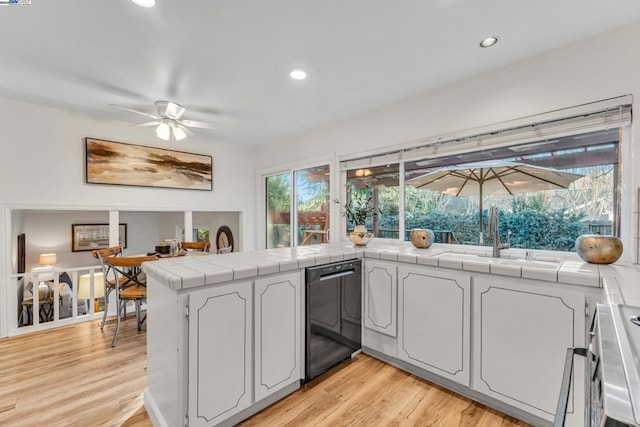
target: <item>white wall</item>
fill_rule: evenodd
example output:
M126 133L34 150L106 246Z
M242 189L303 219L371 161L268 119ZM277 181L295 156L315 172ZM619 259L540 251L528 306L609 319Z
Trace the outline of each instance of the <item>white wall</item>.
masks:
M177 150L213 156L213 191L203 191L98 185L86 184L84 175L85 159L84 137L89 137L162 148L169 148L168 143L155 137L153 130L133 127L121 122L103 121L57 109L0 98L0 125L3 131L2 140L3 154L0 158L0 169L5 179L0 180L0 205L11 206L101 207L122 210L160 209L181 212L186 210L217 211L247 211L253 208L254 168L248 148L217 141L213 138L193 136L174 144Z
M125 123L99 120L53 108L0 98L0 125L3 131L1 139L3 154L0 158L0 168L4 179L0 180L0 207L15 208L67 207L96 209L102 207L106 209L164 210L179 212L187 210L253 212L254 194L254 168L249 148L217 141L213 138L193 136L175 144L175 149L213 156L213 191L202 191L97 185L86 184L84 173L85 164L84 137L90 137L169 149L169 144L156 138L153 131L147 128L134 128ZM242 225L252 234L253 226L252 221ZM244 245L250 249L254 243L252 238Z
M21 219L23 225L22 229L25 234L26 250L26 272L38 266L38 258L41 253L55 253L57 257L56 267L60 268L73 267L80 267L98 264L98 261L91 256L91 252L72 252L72 224L97 224L101 223L109 224L108 212L104 211L22 211ZM20 211L13 211L17 214Z
M156 212L140 211L136 212L126 211L121 211L119 214L119 223L127 225L127 246L124 250L126 255L132 255L145 254L154 251L155 247L163 237L160 233L160 213Z
M255 180L253 158L248 148L217 141L215 137L193 136L174 144L177 150L213 156L213 191L202 191L95 185L85 184L85 152L84 139L88 137L169 149L169 144L156 138L152 129L131 127L127 123L101 120L55 108L0 98L0 119L2 155L0 159L0 222L4 225L0 231L0 259L4 260L0 265L0 307L5 306L7 291L7 276L12 272L15 232L12 226L12 211L47 209L67 211L115 210L124 211L233 211L252 214L240 216L245 218L242 225L245 250L253 249L253 213ZM6 335L6 319L4 313L0 318L0 337ZM27 242L37 242L33 230L27 234ZM70 240L70 227L64 241ZM37 232L45 235L48 230L44 229ZM34 261L27 261L28 269ZM33 254L41 249L32 249ZM108 214L104 222L108 222Z
M219 227L225 225L230 228L234 241L234 251L243 251L242 241L239 240L240 232L240 215L236 212L217 212L213 213L207 212L193 212L193 223L194 227L201 226L208 227L210 231L210 238L211 246L210 251L215 253L216 249L216 234ZM253 221L253 215L249 215L249 219Z
M520 62L361 116L335 124L264 147L256 156L259 169L270 169L302 159L335 153L337 157L400 145L430 137L448 134L627 94L635 95L634 107L638 106L640 91L640 57L637 53L637 42L640 38L640 24L636 24L543 54ZM633 189L638 187L640 149L628 143L623 149L622 221L621 228L625 251L622 259L634 261L638 238L636 227L637 222L636 193ZM631 142L640 140L640 127L636 123L632 128Z

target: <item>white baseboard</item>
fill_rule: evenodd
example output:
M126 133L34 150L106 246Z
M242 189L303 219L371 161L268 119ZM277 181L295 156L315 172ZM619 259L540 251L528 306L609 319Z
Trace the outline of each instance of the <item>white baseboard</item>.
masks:
M143 394L143 401L145 408L154 427L169 427L169 426L164 419L155 401L149 391L146 387Z

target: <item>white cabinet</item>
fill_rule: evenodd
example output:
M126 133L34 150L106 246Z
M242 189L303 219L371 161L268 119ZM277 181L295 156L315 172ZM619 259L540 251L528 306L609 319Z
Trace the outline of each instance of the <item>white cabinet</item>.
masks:
M473 388L487 395L550 421L553 419L561 384L566 349L570 347L585 347L585 294L565 289L557 284L547 286L535 282L518 279L511 280L487 276L474 278L473 302L474 306L474 351ZM584 390L584 358L576 357L572 388L566 425L583 426Z
M366 259L364 264L365 268L364 275L364 326L370 329L393 337L397 337L397 280L396 275L397 263L368 259Z
M255 320L255 400L258 401L294 382L301 378L300 357L302 343L300 342L301 332L301 294L301 277L299 272L294 272L256 280L254 286Z
M399 331L398 336L398 357L411 364L466 386L470 383L470 323L471 279L467 273L418 266L400 265L398 269L398 297L399 301L398 316Z
M251 364L253 359L252 330L252 281L221 286L190 292L189 343L188 385L189 395L188 404L189 426L206 426L215 425L252 404L252 369Z

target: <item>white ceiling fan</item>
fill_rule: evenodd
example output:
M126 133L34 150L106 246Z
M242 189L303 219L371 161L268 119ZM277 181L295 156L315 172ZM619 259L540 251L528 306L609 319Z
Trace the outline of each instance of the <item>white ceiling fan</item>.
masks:
M156 126L156 135L163 140L169 140L172 136L177 141L184 139L188 135L193 135L189 128L194 128L211 129L215 127L214 123L181 119L186 110L182 105L169 101L157 101L153 103L156 107L157 115L155 115L121 106L115 105L111 105L122 110L145 116L154 120L154 121L139 124L134 126Z

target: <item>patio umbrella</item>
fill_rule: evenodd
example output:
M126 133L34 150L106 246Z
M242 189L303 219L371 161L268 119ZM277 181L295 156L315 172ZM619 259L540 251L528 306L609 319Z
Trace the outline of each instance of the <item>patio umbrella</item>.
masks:
M514 194L567 188L574 181L584 175L568 173L554 169L513 162L497 160L456 165L439 169L407 181L407 183L417 188L426 189L456 196L479 195L481 242L483 228L482 207L484 194L499 195L510 195Z

